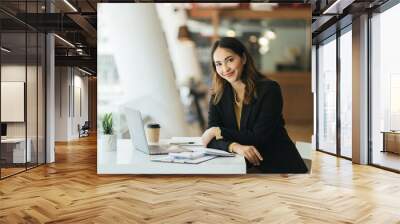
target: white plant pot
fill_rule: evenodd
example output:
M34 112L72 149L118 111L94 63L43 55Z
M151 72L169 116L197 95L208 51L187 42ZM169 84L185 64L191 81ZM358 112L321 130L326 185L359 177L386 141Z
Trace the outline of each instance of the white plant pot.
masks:
M105 151L115 151L116 149L116 135L103 135L102 141L104 142L102 144Z

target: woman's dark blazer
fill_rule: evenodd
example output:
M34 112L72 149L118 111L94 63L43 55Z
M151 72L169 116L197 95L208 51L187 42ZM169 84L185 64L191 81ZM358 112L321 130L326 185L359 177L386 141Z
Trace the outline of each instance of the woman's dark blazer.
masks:
M307 168L304 163L294 144L289 137L284 126L284 121L282 113L283 102L280 87L278 83L269 79L256 81L256 87L257 97L249 104L243 104L239 130L236 122L234 110L234 99L233 90L230 84L226 83L224 87L224 91L220 101L215 105L210 102L208 127L220 127L223 139L219 140L213 139L208 145L208 147L227 151L230 143L235 142L244 145L251 145L255 146L262 156L263 160L259 168L265 173L303 173L307 172Z

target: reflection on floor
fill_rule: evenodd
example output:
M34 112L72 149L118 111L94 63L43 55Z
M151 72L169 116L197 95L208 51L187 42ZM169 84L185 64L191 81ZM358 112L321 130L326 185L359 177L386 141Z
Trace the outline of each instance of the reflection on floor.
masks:
M3 164L3 166L1 169L1 178L3 178L20 172L26 170L25 165L26 164ZM28 163L27 165L27 169L31 169L29 168L34 167L37 165L34 163Z
M400 172L400 155L398 154L393 153L389 152L383 152L376 150L373 154L373 164L374 164L386 167L393 169L399 170Z
M25 166L24 168L1 168L1 178L3 178L11 175L25 170Z

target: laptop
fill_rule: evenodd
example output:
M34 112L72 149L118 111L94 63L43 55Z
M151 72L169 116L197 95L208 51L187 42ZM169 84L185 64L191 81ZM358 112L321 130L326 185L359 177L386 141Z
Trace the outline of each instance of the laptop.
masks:
M147 141L144 129L144 125L140 111L130 108L124 108L131 139L135 148L140 151L150 155L158 155L167 154L171 152L191 152L191 150L180 147L176 145L149 145Z

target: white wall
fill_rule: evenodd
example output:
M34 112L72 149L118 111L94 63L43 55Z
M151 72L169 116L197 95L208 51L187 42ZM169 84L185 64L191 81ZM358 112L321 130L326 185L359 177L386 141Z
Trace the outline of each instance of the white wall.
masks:
M56 67L55 90L55 137L55 141L67 141L79 138L78 137L78 124L83 125L84 122L88 120L88 78L84 76L79 70L69 67ZM81 104L81 114L79 109Z
M25 82L26 69L25 65L2 65L1 68L1 81L16 81ZM25 137L25 123L23 122L7 122L7 136L10 137ZM28 73L33 68L28 66ZM1 108L1 110L6 110L9 108Z
M171 56L171 60L174 68L176 79L177 86L188 85L191 78L201 82L202 77L202 73L199 61L197 57L196 48L194 41L188 40L182 41L177 38L178 36L179 27L187 23L187 19L186 10L182 7L182 3L177 3L173 4L157 4L156 7L157 11L168 45L168 49Z
M124 117L119 107L126 106L133 107L141 111L144 117L161 124L161 138L166 138L174 136L186 136L189 129L185 123L182 103L180 101L178 89L175 82L174 73L168 48L157 12L154 4L141 3L133 4L114 4L100 3L98 7L98 62L108 55L114 58L118 79L114 84L108 81L107 73L98 72L98 119L99 121L105 112L113 112L114 125L117 134L126 129L126 122L118 122L119 117ZM98 63L98 71L106 71L111 65ZM123 25L130 20L129 26ZM101 132L99 125L99 136Z
M67 119L69 115L68 112L68 98L69 100L68 91L68 83L69 85L68 76L68 67L56 67L55 70L55 141L65 141L68 139L67 130Z
M2 82L24 82L26 87L26 100L22 101L23 106L19 108L1 107L2 112L11 113L18 113L14 110L21 110L22 115L23 117L26 111L26 120L24 117L21 122L7 122L7 137L14 138L24 138L26 135L32 145L28 146L31 148L32 161L36 163L36 158L39 158L39 163L44 163L44 136L45 132L44 128L45 124L44 115L44 85L42 67L22 64L3 64L1 67ZM7 95L2 95L2 98L8 98ZM20 93L24 94L23 89ZM2 89L2 93L4 94L4 89ZM40 155L37 157L37 152Z
M77 75L77 71L75 68L74 75L74 84L73 82L74 89L74 97L73 95L74 102L70 102L72 103L70 104L75 106L72 108L72 123L71 128L72 126L71 134L73 138L77 138L79 134L77 128L78 124L83 125L85 121L88 121L88 77L86 76L81 76L82 73L79 72Z
M36 67L32 66L19 65L13 64L15 65L1 65L1 81L7 82L8 81L13 82L11 81L26 82L25 77L27 71L28 75L32 74L36 74ZM27 95L28 97L27 102L29 107L27 113L27 119L29 123L28 126L28 138L30 133L36 132L36 125L31 123L33 120L36 124L37 114L32 112L36 110L36 89L37 88L27 88ZM7 137L25 137L25 130L26 122L7 122ZM35 86L37 81L31 81L28 76L29 84ZM1 108L1 110L7 110L10 108ZM33 105L31 102L35 102Z

